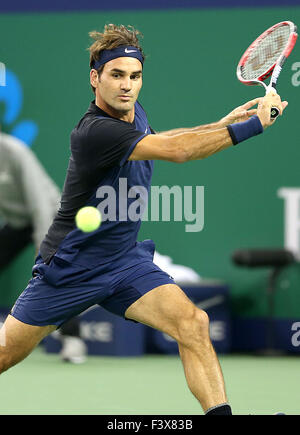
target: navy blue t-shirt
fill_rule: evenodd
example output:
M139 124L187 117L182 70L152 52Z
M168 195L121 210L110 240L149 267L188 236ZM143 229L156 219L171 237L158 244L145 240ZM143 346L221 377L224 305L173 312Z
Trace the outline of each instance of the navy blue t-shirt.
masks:
M108 263L121 257L136 244L138 232L141 224L141 210L145 207L147 198L144 192L149 192L153 168L153 161L127 161L137 143L145 136L153 133L142 106L136 101L135 106L135 117L134 122L130 123L111 117L97 106L94 101L90 105L88 110L71 133L71 154L63 191L60 208L40 248L40 253L43 260L48 263L54 255L67 261L84 266L91 267ZM75 216L78 210L85 206L91 206L98 207L102 212L104 220L98 230L90 233L84 233L75 226Z

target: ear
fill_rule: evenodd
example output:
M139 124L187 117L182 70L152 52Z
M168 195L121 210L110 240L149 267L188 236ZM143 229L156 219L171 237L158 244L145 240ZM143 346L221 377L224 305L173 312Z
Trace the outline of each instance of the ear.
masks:
M97 88L98 80L98 74L96 70L95 69L91 69L90 74L90 81L91 85L95 88Z

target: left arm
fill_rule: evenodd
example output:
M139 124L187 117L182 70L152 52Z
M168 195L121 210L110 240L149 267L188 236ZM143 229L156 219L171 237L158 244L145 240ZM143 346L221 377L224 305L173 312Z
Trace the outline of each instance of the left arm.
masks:
M256 98L236 108L223 118L219 121L214 123L203 125L198 126L190 128L179 128L166 131L162 132L157 132L157 134L162 134L166 136L172 136L183 133L193 133L206 132L220 129L225 127L231 124L245 121L257 113L257 109L251 109L254 105L258 104L261 98Z
M179 128L161 132L157 132L157 134L161 134L167 136L174 136L178 134L185 133L198 133L204 131L216 130L220 128L222 128L218 122L214 123L193 127L191 128Z

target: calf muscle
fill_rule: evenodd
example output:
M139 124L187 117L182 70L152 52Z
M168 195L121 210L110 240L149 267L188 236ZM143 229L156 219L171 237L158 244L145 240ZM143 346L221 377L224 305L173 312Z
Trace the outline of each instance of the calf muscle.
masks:
M178 344L180 356L182 361L187 382L191 391L200 403L204 411L211 407L227 402L225 387L223 376L219 362L209 337L209 319L207 315L203 310L199 310L187 297L179 287L171 284L167 284L154 289L139 299L129 307L125 313L126 317L140 322L166 333L175 339Z

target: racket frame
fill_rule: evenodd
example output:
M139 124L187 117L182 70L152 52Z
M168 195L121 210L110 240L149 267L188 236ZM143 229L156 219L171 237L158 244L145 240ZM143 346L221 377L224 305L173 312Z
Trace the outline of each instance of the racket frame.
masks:
M289 21L283 21L276 24L269 28L258 37L254 41L248 48L243 55L240 60L237 67L237 76L240 82L246 85L260 85L265 88L266 94L271 91L276 92L277 80L281 72L283 65L293 49L295 45L298 36L297 33L297 27L293 22ZM277 28L284 25L289 25L291 33L284 49L284 50L273 65L264 72L256 79L249 80L245 80L242 76L242 69L250 55L260 42L267 36ZM279 114L279 110L272 106L271 113L271 118L276 118ZM271 76L270 82L268 86L263 82Z
M265 87L265 89L272 88L276 90L276 85L277 79L281 71L283 65L287 58L290 54L296 42L297 38L297 28L293 22L289 21L283 21L274 25L261 34L248 48L243 55L240 60L237 67L237 77L243 84L248 85L261 85ZM291 31L290 35L283 52L278 58L276 62L267 70L263 73L256 79L248 80L243 79L242 74L242 68L245 64L247 60L252 52L256 47L263 39L277 28L283 25L287 25L290 27ZM272 77L269 86L265 85L264 81L272 74Z

